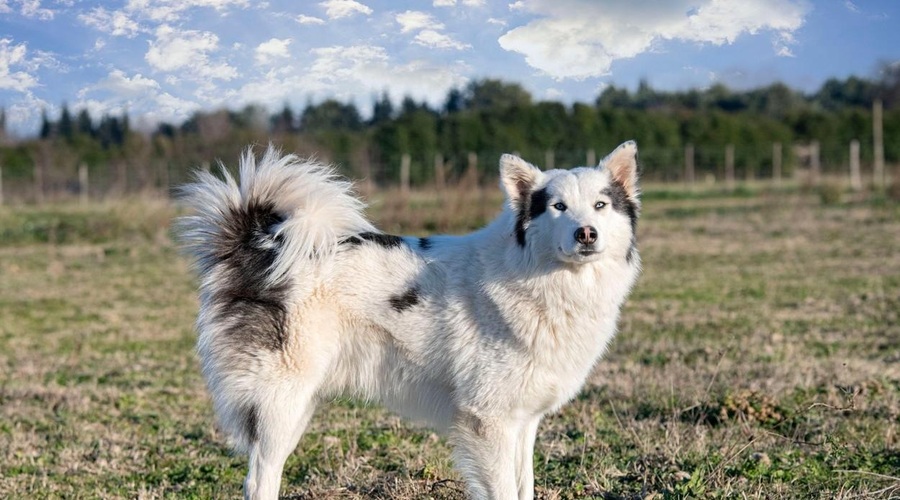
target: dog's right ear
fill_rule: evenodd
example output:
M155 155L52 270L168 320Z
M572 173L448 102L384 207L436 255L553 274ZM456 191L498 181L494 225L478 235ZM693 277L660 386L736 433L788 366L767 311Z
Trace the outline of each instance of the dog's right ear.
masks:
M509 154L503 154L500 159L500 169L501 185L508 199L513 207L519 206L520 201L528 197L533 192L535 187L540 181L544 174L536 167L517 156Z

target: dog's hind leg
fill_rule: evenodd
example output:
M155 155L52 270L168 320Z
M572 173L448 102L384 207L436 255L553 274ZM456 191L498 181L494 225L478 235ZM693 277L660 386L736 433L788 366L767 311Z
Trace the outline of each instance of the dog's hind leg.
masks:
M266 500L278 498L281 478L285 461L295 448L315 410L314 391L303 391L299 393L286 390L270 392L265 400L254 407L255 415L248 418L248 425L255 425L255 429L251 429L250 434L251 440L249 448L249 469L244 484L244 500Z

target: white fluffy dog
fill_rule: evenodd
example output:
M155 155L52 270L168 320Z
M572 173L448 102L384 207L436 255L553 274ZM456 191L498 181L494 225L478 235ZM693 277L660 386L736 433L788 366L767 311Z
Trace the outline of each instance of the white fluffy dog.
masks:
M243 486L247 499L276 499L285 460L296 446L318 403L344 394L376 402L445 433L454 448L453 460L474 499L532 499L534 494L533 449L539 421L575 396L614 335L621 306L639 274L640 262L634 239L639 207L635 142L628 141L595 166L543 172L514 155L502 156L499 177L508 202L497 219L481 230L465 236L399 237L378 232L366 219L349 183L338 178L330 168L269 149L259 163L249 150L241 160L239 184L222 168L224 180L203 171L183 192L194 214L181 220L181 236L194 259L200 276L199 355L220 424L239 450L249 453L249 470Z

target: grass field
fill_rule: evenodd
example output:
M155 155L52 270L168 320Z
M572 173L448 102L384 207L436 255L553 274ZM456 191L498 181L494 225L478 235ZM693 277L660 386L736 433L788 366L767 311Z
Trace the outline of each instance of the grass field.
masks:
M619 335L582 395L540 427L535 462L539 498L898 498L900 492L900 204L864 198L826 204L814 192L745 190L731 196L716 192L688 193L648 188L638 238L646 269L624 312ZM0 208L0 498L201 498L238 496L247 461L230 453L215 427L193 348L196 305L194 280L170 239L169 224L177 209L160 202ZM285 470L282 493L291 498L464 498L445 443L428 430L410 427L383 410L338 400L320 410ZM491 217L500 203L495 193L452 199L442 209L427 196L373 203L372 217L389 232L465 231Z

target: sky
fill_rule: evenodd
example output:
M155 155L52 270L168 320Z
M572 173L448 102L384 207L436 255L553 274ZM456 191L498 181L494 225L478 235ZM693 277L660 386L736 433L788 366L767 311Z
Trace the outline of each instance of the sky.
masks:
M347 0L301 1L281 0L134 0L95 2L74 0L0 0L0 105L5 111L8 131L24 137L36 133L42 110L55 119L63 102L73 110L87 109L94 118L127 111L133 124L150 131L158 122L180 123L198 110L237 109L255 103L277 112L286 102L296 110L329 97L354 104L367 116L376 97L385 91L396 102L407 96L440 108L449 90L485 77L521 83L538 100L591 102L609 85L634 89L642 79L659 90L703 89L719 82L736 89L749 89L779 81L806 92L814 92L827 78L877 77L880 65L900 62L900 0Z

